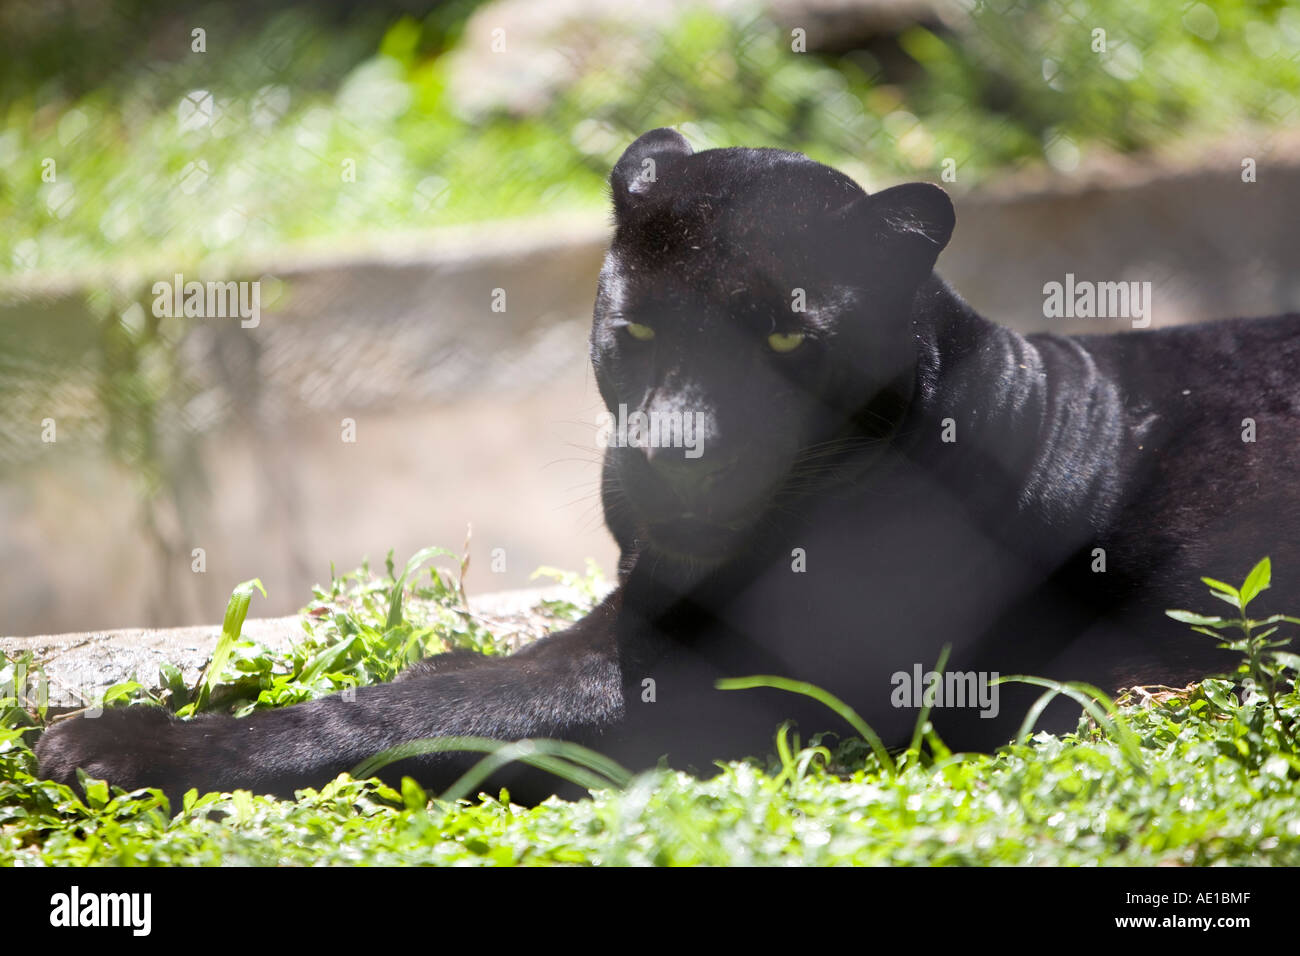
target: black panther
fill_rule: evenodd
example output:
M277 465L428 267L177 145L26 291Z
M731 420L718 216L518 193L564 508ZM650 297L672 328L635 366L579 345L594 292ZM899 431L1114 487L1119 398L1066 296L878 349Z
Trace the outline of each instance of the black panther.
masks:
M610 175L616 228L598 283L590 345L598 388L611 414L634 412L691 432L695 455L675 441L611 443L604 456L602 491L606 522L621 548L618 587L581 622L503 659L456 653L428 659L395 682L240 719L212 715L182 722L155 708L132 707L54 726L36 746L43 775L71 783L77 766L122 787L161 786L174 798L189 787L281 793L325 782L383 748L427 736L552 737L582 742L638 769L659 762L706 772L714 760L767 753L777 724L793 718L803 734L846 729L822 706L777 690L719 691L716 679L768 673L813 682L850 703L890 745L906 743L918 711L894 699L895 675L930 668L950 645L948 670L1082 679L1109 690L1133 683L1181 684L1233 666L1233 656L1163 616L1166 608L1203 606L1200 575L1240 580L1260 556L1273 557L1273 611L1300 605L1300 315L1088 336L1022 335L980 317L932 271L956 224L950 198L933 184L909 183L869 195L843 174L789 151L733 148L694 152L677 132L659 128L634 141ZM1030 699L1004 689L998 709L935 708L935 728L952 748L992 748L1010 738ZM414 758L389 769L435 788L449 783L480 755L442 754ZM557 779L519 766L494 777L525 802L561 790Z

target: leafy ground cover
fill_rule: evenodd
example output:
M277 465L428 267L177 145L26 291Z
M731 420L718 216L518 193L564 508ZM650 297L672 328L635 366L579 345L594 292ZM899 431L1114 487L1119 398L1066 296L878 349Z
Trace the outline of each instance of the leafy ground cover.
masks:
M1219 639L1243 654L1240 671L1186 688L1135 688L1114 704L1092 688L1044 683L1047 693L1072 695L1084 709L1076 733L1056 737L1024 727L1018 740L992 754L952 754L923 722L911 748L883 754L862 739L801 741L786 727L775 729L772 757L727 764L709 781L659 769L598 790L587 800L518 807L503 793L449 801L406 780L399 789L345 775L290 802L245 793L189 795L174 809L158 791L121 792L87 779L84 799L67 787L37 779L29 743L46 716L12 695L0 701L0 865L645 864L1137 865L1300 864L1300 760L1293 735L1300 724L1296 663L1276 629L1300 623L1295 617L1248 618L1245 607L1269 584L1267 560L1239 588L1207 579L1213 593L1236 609L1229 618L1179 611L1172 615L1202 632L1188 640ZM333 578L304 611L304 641L293 652L279 656L238 636L256 584L248 581L233 594L213 665L192 689L165 668L154 686L120 685L109 694L119 706L168 706L183 713L207 707L239 712L291 703L388 676L423 654L459 646L500 653L503 643L469 612L457 576L422 566L444 552L431 548L416 555L399 575L390 558L382 573L365 568ZM543 609L559 626L581 614L600 592L601 581L569 576L586 597ZM10 660L0 677L10 687L36 661Z

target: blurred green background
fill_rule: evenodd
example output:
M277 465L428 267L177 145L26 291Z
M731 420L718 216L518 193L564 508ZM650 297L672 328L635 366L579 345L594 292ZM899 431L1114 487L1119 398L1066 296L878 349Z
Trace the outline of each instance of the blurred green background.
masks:
M10 272L68 269L127 256L193 257L236 248L245 254L285 240L601 206L604 175L627 142L649 127L690 123L703 142L796 148L832 165L912 176L932 175L949 156L971 184L1010 166L1041 161L1070 169L1081 150L1179 149L1248 124L1293 125L1300 119L1300 7L1280 0L1226 0L1212 4L1140 0L1003 0L958 4L841 3L845 22L861 7L859 37L819 31L811 12L826 4L665 4L643 11L622 3L495 4L458 0L445 3L191 3L162 0L9 3L0 14L1 215L0 268ZM357 163L357 189L338 189L344 161ZM40 162L54 156L62 172L55 183L42 182ZM796 22L805 22L807 55L792 55ZM491 52L491 29L501 29L504 50ZM205 30L204 53L193 52L195 28ZM1094 52L1094 30L1104 30L1105 52ZM186 177L197 158L207 167Z
M403 331L425 322L490 322L490 314L405 308L391 321L354 308L355 326L311 325L313 301L298 294L296 320L249 333L195 329L149 312L149 284L175 274L266 278L267 263L324 251L341 257L387 239L422 249L430 231L485 223L488 249L517 235L516 221L604 221L606 172L635 135L655 126L678 125L696 145L782 146L844 169L865 185L924 178L973 195L1020 177L1068 177L1114 158L1175 165L1235 142L1283 144L1300 119L1300 4L1278 0L985 0L955 3L842 0L636 4L599 0L232 2L49 0L0 6L0 522L0 632L13 634L130 624L177 624L213 619L233 580L259 575L272 586L271 611L292 611L333 559L350 566L365 552L458 541L466 520L538 483L529 463L512 483L509 451L457 471L445 462L473 441L518 446L530 420L591 419L578 316L566 305L539 306L535 323L502 329L502 349L527 336L517 369L537 368L556 348L572 389L539 372L533 392L453 395L393 387L369 406L348 395L390 372L357 354L367 334L401 349ZM590 497L577 521L549 486L523 509L486 518L496 538L527 540L506 577L479 579L479 589L523 583L536 563L575 564L583 552L612 560ZM288 447L287 432L335 445L339 407L384 408L387 445L373 442L345 472ZM298 390L281 402L273 386L304 348L352 384ZM575 484L594 483L594 455L582 438L563 438L533 453L549 465L580 444ZM190 546L206 541L217 581L195 584ZM348 485L352 499L305 492L307 480ZM467 346L441 344L447 367L473 362ZM480 481L485 499L458 511L452 498ZM40 421L60 421L60 448L40 443ZM438 463L401 458L412 446L427 446ZM381 493L373 483L401 472L410 480ZM262 294L273 311L280 284L270 277ZM263 501L240 518L228 501ZM374 293L374 313L393 311Z

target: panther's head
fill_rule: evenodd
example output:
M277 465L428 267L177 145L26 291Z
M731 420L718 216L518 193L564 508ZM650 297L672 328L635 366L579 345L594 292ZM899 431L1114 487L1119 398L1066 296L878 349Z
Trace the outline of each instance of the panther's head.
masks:
M869 196L847 176L798 154L774 149L716 149L694 153L683 137L669 128L644 133L627 149L610 174L616 230L601 272L590 342L597 382L609 414L600 435L606 446L605 503L633 527L641 544L667 556L711 564L733 555L747 532L787 496L808 492L842 460L890 432L900 403L885 400L907 386L917 359L910 318L912 301L955 225L952 203L939 187L915 182Z

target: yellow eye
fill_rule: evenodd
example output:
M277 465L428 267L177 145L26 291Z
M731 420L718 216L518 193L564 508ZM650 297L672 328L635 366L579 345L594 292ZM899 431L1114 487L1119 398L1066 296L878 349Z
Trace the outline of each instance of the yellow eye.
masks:
M651 341L655 336L655 332L651 327L637 323L628 323L625 327L628 333L635 339L639 341Z
M782 354L792 352L804 343L805 337L804 333L773 333L767 337L768 346L775 352Z

